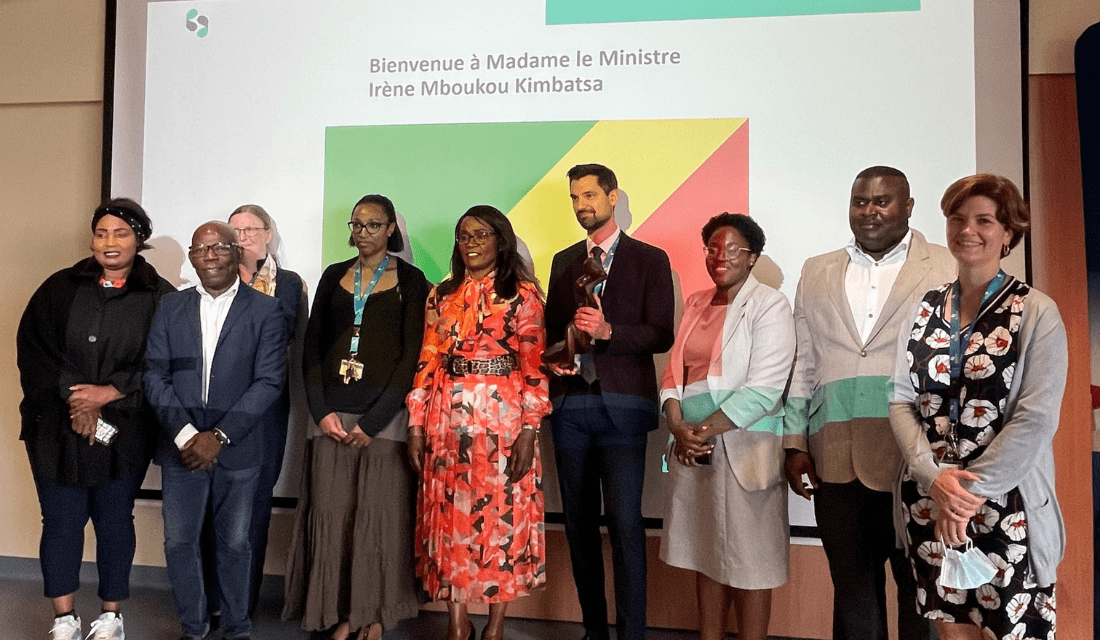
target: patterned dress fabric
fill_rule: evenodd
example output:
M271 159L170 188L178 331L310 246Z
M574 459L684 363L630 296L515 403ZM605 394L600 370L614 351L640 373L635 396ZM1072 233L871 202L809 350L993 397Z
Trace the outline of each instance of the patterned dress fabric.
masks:
M1054 639L1056 624L1054 584L1040 588L1035 584L1029 561L1031 551L1026 515L1018 488L996 499L987 500L966 530L975 545L1000 569L992 581L975 589L955 590L937 585L944 550L933 532L939 508L907 472L902 483L901 495L905 510L907 548L918 584L918 609L925 617L979 626L986 636L997 640ZM1012 278L981 309L963 353L962 375L952 380L950 366L950 322L943 309L951 293L950 285L929 292L924 298L908 344L908 358L918 406L928 440L938 457L947 445L951 429L950 398L959 397L958 420L954 427L962 464L980 457L1011 417L1003 414L1018 359L1017 337L1024 302L1031 288Z
M420 487L416 533L417 573L432 599L466 603L506 602L524 595L545 581L544 503L541 485L541 464L537 445L532 470L514 484L504 475L511 447L524 425L538 427L550 408L547 377L539 359L545 347L542 301L535 286L522 282L514 299L504 300L495 295L493 275L479 280L466 278L457 291L442 298L434 289L427 300L425 337L413 390L407 398L411 426L423 426L427 453ZM509 375L450 375L444 367L444 356L459 356L476 361L508 355L514 356L517 365Z

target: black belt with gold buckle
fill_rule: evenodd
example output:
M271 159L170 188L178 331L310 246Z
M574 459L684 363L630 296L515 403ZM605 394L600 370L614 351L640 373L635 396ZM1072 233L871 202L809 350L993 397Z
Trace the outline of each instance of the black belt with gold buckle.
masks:
M516 359L514 355L509 354L488 359L476 360L467 359L462 356L444 356L444 368L448 374L454 377L462 377L468 375L490 375L505 376L510 375L516 367Z

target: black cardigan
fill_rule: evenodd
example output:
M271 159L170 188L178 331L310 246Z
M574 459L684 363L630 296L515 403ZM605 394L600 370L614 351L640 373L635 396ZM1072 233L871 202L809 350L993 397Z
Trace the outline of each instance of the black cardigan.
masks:
M385 331L373 336L365 331L361 338L358 360L367 362L377 369L377 364L391 364L378 379L362 379L345 386L335 364L348 356L349 341L354 320L351 314L335 317L332 312L334 295L351 295L340 288L340 281L357 258L329 265L319 280L304 340L303 369L307 398L312 418L319 423L327 414L337 411L363 414L357 424L371 438L382 431L403 405L405 396L411 388L419 358L424 329L425 304L430 286L422 271L399 258L392 256L397 268L399 304L388 306L399 311L399 317L367 318L373 304L391 291L372 293L365 311L364 323L382 327ZM382 351L393 357L393 364L370 361ZM376 351L371 345L377 341L389 343ZM333 406L334 399L345 406Z
M159 429L145 398L141 378L144 368L145 340L160 296L176 289L138 255L123 288L109 291L98 284L103 268L91 257L50 276L31 297L17 330L17 359L24 398L20 404L22 420L20 439L26 443L34 476L64 485L90 487L129 473L145 473ZM90 444L72 430L67 401L71 384L113 385L124 397L102 407L101 418L119 429L111 445Z

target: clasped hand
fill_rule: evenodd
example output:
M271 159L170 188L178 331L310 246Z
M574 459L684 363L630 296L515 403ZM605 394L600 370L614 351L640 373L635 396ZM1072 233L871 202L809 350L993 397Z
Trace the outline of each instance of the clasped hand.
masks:
M708 440L736 427L720 409L697 424L670 417L670 423L669 427L674 439L674 454L678 462L686 466L697 466L696 457L711 453L716 445Z
M323 434L341 444L361 448L369 445L372 440L372 436L367 435L357 424L350 432L345 430L339 417L336 413L330 413L324 417L318 425Z
M956 469L943 469L930 486L929 494L938 508L939 516L935 522L935 533L937 537L942 537L945 543L954 546L964 544L967 540L966 528L971 518L976 515L979 508L985 503L986 499L972 493L961 486L961 481L978 481L979 477L968 471Z
M185 466L191 471L199 471L207 469L216 464L218 454L222 448L222 444L213 431L204 431L196 434L179 450Z
M125 397L112 385L77 384L70 387L71 394L68 399L72 430L82 437L87 439L90 445L94 444L96 431L102 407L111 402Z

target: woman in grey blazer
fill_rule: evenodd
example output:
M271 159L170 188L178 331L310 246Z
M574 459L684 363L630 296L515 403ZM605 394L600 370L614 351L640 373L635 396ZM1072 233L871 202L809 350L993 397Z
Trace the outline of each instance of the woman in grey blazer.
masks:
M892 427L907 464L898 490L898 524L918 581L917 610L935 620L941 638L1055 638L1055 572L1064 550L1064 530L1055 492L1052 441L1058 422L1068 363L1066 334L1056 306L1050 298L1001 271L1000 262L1029 229L1029 210L1015 186L1003 177L981 174L961 179L949 187L940 203L947 220L947 245L960 264L957 281L927 293L900 337L894 396L890 411ZM996 573L988 583L967 590L942 586L940 576L946 546L958 546L968 540L995 565Z

